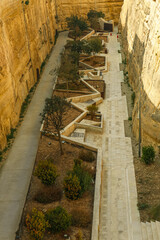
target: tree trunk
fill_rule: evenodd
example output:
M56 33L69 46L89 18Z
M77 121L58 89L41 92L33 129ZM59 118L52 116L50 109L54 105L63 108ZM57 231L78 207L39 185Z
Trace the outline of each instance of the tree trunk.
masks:
M58 129L57 133L58 131L58 135L60 148L61 155L63 155L63 153L62 144L60 131Z

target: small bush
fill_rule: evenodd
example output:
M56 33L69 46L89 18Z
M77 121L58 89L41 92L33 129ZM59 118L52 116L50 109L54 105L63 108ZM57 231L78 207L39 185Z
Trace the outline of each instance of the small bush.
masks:
M144 146L142 149L142 159L146 164L150 164L154 162L155 156L155 151L153 147L154 146Z
M54 184L55 181L58 175L57 172L56 166L54 164L47 160L43 161L39 162L39 163L35 171L35 176L36 176L40 179L42 183L46 185L50 185Z
M92 222L92 216L90 212L87 209L77 208L71 211L73 212L71 212L72 218L72 225L76 227L80 227L84 228L89 226L88 225Z
M158 206L153 207L150 212L150 218L154 220L160 221L160 205L156 205Z
M46 219L49 223L50 225L49 230L54 233L63 231L67 229L71 224L71 217L64 208L63 208L59 206L54 209L47 211L46 215Z
M138 203L137 205L139 210L144 210L149 207L149 205L145 203Z
M82 150L81 152L80 150L79 156L80 160L81 158L82 160L87 162L91 162L95 161L95 157L93 153L94 152L89 151L86 151Z
M79 180L81 188L80 192L81 194L79 195L82 195L85 191L89 190L89 189L91 185L92 179L91 175L86 171L79 165L75 165L73 170L72 173L72 174L77 176Z
M89 105L87 108L87 109L89 112L91 116L92 121L95 115L98 110L98 107L97 106L93 104L94 105Z
M81 189L80 182L77 176L75 175L69 174L64 180L64 188L66 197L72 200L75 200L80 198L81 194Z
M36 240L41 240L43 239L46 228L50 226L49 225L45 218L44 214L36 209L34 209L32 210L32 214L31 216L27 215L26 220L26 224L27 228L30 233L31 237Z
M60 201L62 197L62 190L59 188L51 186L52 187L46 187L42 190L41 190L35 195L34 200L40 203L46 204L51 203L56 201Z

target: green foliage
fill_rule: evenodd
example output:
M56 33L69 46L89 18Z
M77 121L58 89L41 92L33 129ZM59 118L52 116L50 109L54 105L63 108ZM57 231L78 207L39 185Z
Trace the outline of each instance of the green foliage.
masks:
M72 174L69 174L69 175L65 177L64 182L64 186L65 194L68 199L75 200L79 199L81 195L81 189L80 182L77 176Z
M149 207L149 205L145 203L138 203L137 205L139 210L144 210Z
M134 106L135 100L135 92L133 92L131 96L132 105Z
M142 149L142 159L146 164L150 164L154 162L155 156L155 151L153 147L154 146L144 146Z
M51 187L46 187L43 189L39 191L36 194L34 198L34 200L40 203L46 204L51 203L56 201L60 201L62 197L62 191L61 189L54 186L49 186Z
M75 41L77 37L81 36L82 32L88 29L88 26L86 22L83 18L78 18L78 16L72 15L71 17L67 17L66 19L68 27L71 30L73 30L73 34L75 38Z
M26 0L25 3L27 5L29 5L29 0Z
M101 39L97 38L93 38L93 39L88 40L89 45L92 50L93 53L97 53L101 51L102 49L102 43Z
M100 27L98 20L100 18L104 18L105 16L106 15L102 12L101 11L99 12L95 10L90 10L87 15L88 19L90 23L90 27L94 29L96 32Z
M3 156L1 150L0 153L0 163L3 159Z
M94 10L90 10L87 14L88 20L89 20L93 18L104 18L105 16L105 14L101 11L97 12L99 11Z
M89 105L87 108L87 109L91 115L91 116L92 121L94 117L96 112L97 112L98 108L96 105Z
M30 95L28 94L23 103L21 107L20 118L23 118L27 108L31 100Z
M72 172L71 172L73 177L75 174L78 178L80 183L81 188L80 193L81 197L82 195L85 191L89 190L90 186L91 186L92 178L90 174L82 168L81 164L75 164Z
M54 209L50 210L47 211L46 215L46 219L49 223L50 225L49 230L54 233L63 231L67 229L71 224L71 217L64 208L63 208L59 206Z
M157 221L160 221L160 204L156 206L151 209L150 214L150 218Z
M68 110L71 106L71 103L69 102L64 98L59 97L54 95L52 98L47 98L45 101L45 106L42 115L42 119L45 119L47 125L50 120L51 122L55 128L57 132L59 140L61 154L63 154L61 139L60 130L63 129L63 124L65 117L66 114Z
M49 225L47 221L46 222L45 217L43 213L34 208L32 211L32 212L31 216L27 215L26 220L26 224L27 228L30 233L31 237L36 240L41 240L43 239L46 228L50 226Z
M128 120L131 121L132 121L132 117L129 117Z
M56 166L54 164L47 160L43 160L45 161L40 161L38 164L38 165L35 170L35 176L36 176L40 179L42 183L46 185L50 185L54 184L57 177L58 176Z
M79 154L79 158L83 160L84 161L88 162L92 162L95 161L95 157L93 153L94 152L88 151L86 151L82 150Z
M14 138L14 134L16 130L15 128L11 128L10 132L11 133L7 135L7 142L8 142L12 139Z

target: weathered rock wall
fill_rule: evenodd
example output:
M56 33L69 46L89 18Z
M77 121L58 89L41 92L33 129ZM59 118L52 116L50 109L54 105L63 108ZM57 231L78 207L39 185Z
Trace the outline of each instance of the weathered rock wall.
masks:
M29 0L28 6L24 1L8 0L1 0L0 3L0 149L3 149L6 143L6 134L10 134L10 129L15 127L18 122L21 106L30 89L37 80L38 74L42 63L51 49L54 43L55 31L56 27L55 20L55 6L53 1L39 0Z
M111 20L111 19L115 21L115 23L118 23L122 5L123 4L123 0L77 0L56 0L57 4L57 12L59 23L59 28L62 29L66 28L66 20L65 22L66 17L70 17L72 14L84 17L85 18L90 9L95 9L95 10L104 12L106 17L105 16L106 20Z
M129 80L136 94L136 101L134 106L133 117L133 130L138 139L139 125L138 112L138 108L139 93L141 88L142 119L142 130L143 144L148 144L152 143L158 150L158 145L160 142L160 31L159 27L160 23L160 5L159 1L147 0L125 0L123 5L121 14L120 19L120 24L122 32L122 37L123 47L125 51L127 58L128 69L129 75Z

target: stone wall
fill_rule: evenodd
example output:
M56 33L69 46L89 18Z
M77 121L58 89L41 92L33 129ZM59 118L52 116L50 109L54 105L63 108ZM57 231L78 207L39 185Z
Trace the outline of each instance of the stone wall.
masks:
M55 20L55 6L53 1L39 0L29 0L28 5L24 1L8 0L1 0L0 3L0 72L0 149L3 149L6 143L6 134L10 134L10 129L15 127L18 122L21 106L30 89L37 80L37 76L40 71L41 64L49 53L54 43L55 31L56 27Z
M85 18L90 9L95 9L95 10L104 12L106 17L104 18L107 20L114 20L116 24L117 23L119 22L119 16L121 11L122 3L123 5L123 0L77 0L56 0L57 4L57 12L59 23L59 28L62 29L66 28L66 20L65 22L66 17L70 17L73 14L77 14L75 15L81 16Z
M122 36L123 48L126 54L129 76L129 80L136 94L136 101L134 106L133 117L133 130L137 138L138 138L139 121L138 116L138 107L139 93L141 88L142 117L142 130L143 144L153 144L158 150L158 145L160 142L160 31L159 27L160 23L160 5L159 1L147 0L125 0L123 5L121 14L120 19L120 25L122 32Z

